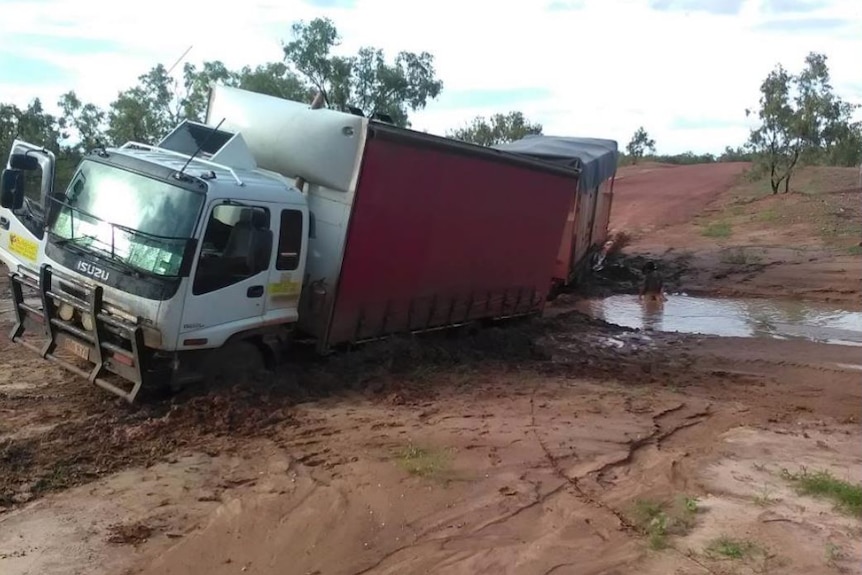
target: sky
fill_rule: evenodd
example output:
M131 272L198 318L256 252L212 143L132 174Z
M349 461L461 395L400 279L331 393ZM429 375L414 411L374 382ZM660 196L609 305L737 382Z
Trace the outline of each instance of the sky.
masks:
M374 45L393 57L400 50L432 52L438 76L445 83L441 96L410 116L414 128L440 134L468 123L475 116L518 110L544 126L544 134L612 138L623 148L640 125L655 139L659 153L720 153L725 147L743 144L752 125L744 110L757 107L760 83L777 63L797 72L810 50L826 53L836 93L849 101L862 103L862 1L858 0L391 0L239 0L218 3L200 0L149 0L144 4L99 0L0 0L0 101L24 105L38 96L50 110L60 94L73 89L81 99L107 107L120 91L135 84L138 77L160 62L169 68L191 46L183 62L218 60L233 68L282 59L281 41L290 41L290 23L322 16L332 18L343 39L338 52L353 53L361 46Z

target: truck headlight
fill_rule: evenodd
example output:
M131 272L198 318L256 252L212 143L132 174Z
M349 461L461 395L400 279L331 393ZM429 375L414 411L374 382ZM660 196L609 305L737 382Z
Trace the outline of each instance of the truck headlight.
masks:
M74 307L69 304L64 302L60 302L58 309L58 314L61 319L65 321L71 321L74 316Z

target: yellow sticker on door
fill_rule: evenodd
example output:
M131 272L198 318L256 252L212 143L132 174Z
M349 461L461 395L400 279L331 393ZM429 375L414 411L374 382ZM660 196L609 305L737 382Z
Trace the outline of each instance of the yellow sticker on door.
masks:
M268 285L268 289L269 295L273 298L279 298L292 299L299 296L301 289L301 283L298 281L293 281L289 277L281 279L279 282L273 282Z
M38 244L14 233L10 233L9 238L9 250L31 261L35 262L37 258Z

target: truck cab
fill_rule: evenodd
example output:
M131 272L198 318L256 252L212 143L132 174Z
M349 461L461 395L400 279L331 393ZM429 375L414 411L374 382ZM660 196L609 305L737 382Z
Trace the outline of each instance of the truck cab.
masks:
M309 215L306 197L284 177L259 170L239 134L222 131L202 124L184 122L156 146L130 142L118 148L96 150L83 159L64 194L47 194L43 230L15 226L16 233L37 246L35 258L26 259L29 265L9 267L17 320L11 338L131 402L144 383L180 383L205 377L208 370L244 369L243 359L254 353L270 358L281 337L296 323L306 257ZM2 178L3 208L14 214L26 207L20 193L20 170ZM243 345L240 355L213 352L228 345ZM25 291L34 291L41 305L26 302ZM7 249L9 262L17 264L17 252ZM231 365L220 365L218 358L232 356ZM35 344L27 335L40 335L43 341ZM111 373L121 376L125 384L118 383Z

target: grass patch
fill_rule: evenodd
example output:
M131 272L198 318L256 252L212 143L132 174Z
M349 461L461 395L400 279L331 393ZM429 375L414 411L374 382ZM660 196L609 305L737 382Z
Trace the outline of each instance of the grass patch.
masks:
M647 536L650 548L660 550L668 546L667 538L671 535L683 535L687 533L694 527L698 510L698 503L696 498L681 496L670 503L647 500L636 500L632 513L635 524L641 532Z
M719 238L725 238L730 237L732 233L732 229L730 224L726 222L716 222L709 224L702 229L702 235L706 237Z
M762 488L754 498L754 503L761 507L767 507L779 501L771 495L771 490L768 485L764 484Z
M774 223L779 222L780 216L777 210L773 208L769 208L760 211L756 213L754 219L757 221L765 223Z
M743 248L737 248L723 252L721 256L721 262L730 265L747 265L760 263L761 257Z
M448 469L450 461L450 454L444 451L426 448L413 445L410 445L396 452L397 464L409 474L427 479L432 478L438 478L444 474Z
M756 545L749 541L726 536L722 536L710 542L706 549L707 554L713 557L724 558L734 560L742 560L760 551Z
M850 246L847 250L850 255L862 255L862 245L857 245L853 246Z
M804 467L800 472L792 473L785 469L781 471L783 477L793 483L800 494L811 495L832 500L839 509L854 516L862 518L862 484L855 484L835 478L829 471L808 472Z
M825 557L827 565L834 568L837 567L837 563L847 557L846 553L838 546L831 542L827 542L825 553Z

